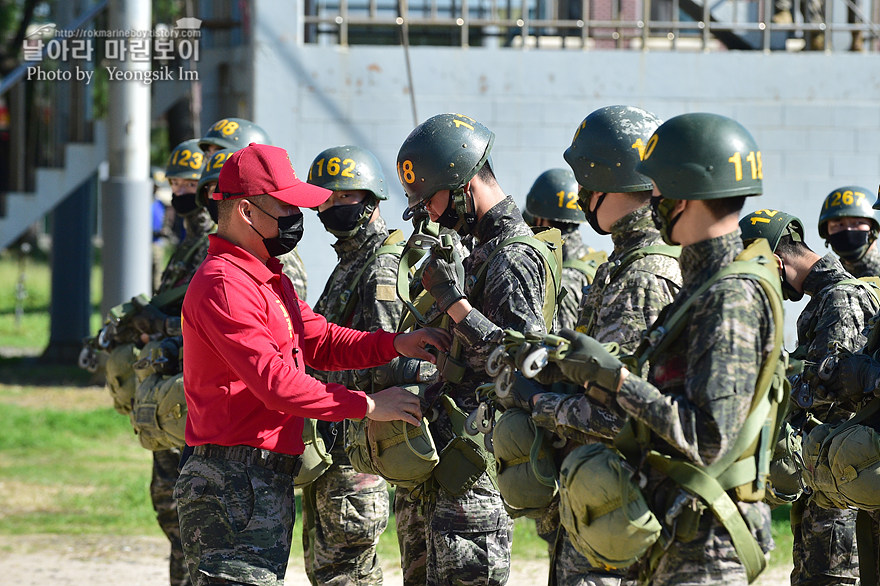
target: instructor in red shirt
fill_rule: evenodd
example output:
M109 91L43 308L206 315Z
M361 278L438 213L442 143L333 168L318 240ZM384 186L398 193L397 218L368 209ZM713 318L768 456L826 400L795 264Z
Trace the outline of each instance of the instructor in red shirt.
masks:
M324 384L306 374L306 365L323 371L368 368L383 364L400 355L434 361L426 345L446 350L451 339L443 330L421 329L409 334L358 331L331 324L298 298L276 257L293 249L303 234L301 207L315 207L324 202L332 192L298 180L285 149L253 143L230 156L221 171L214 199L218 200L218 231L210 237L208 255L189 284L182 310L184 380L188 411L185 439L193 454L184 462L175 490L186 561L194 586L213 584L247 584L273 586L284 583L295 514L293 483L302 450L303 417L334 421L366 417L376 420L402 420L418 426L421 415L418 397L396 386L371 395L334 384Z

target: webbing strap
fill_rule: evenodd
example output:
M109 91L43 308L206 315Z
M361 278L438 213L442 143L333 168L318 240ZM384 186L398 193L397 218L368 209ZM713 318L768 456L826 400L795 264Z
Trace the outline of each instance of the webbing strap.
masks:
M352 279L344 291L340 292L340 300L343 304L341 310L325 316L328 321L345 326L355 309L356 304L359 299L358 286L365 271L370 268L376 259L383 255L389 254L399 258L403 251L403 234L400 230L396 230L388 236L384 242L363 264ZM406 271L405 275L409 276L409 271Z
M856 534L859 563L859 567L860 583L866 585L880 583L880 577L877 566L878 556L878 548L880 545L876 542L873 530L873 522L870 512L865 510L859 509L856 516L855 530Z
M668 245L650 245L633 250L628 253L618 260L614 262L614 266L611 270L602 286L603 290L612 282L616 281L617 277L628 267L635 262L650 255L659 255L666 256L677 259L680 257L681 247ZM590 319L583 328L583 332L589 332L592 328L597 317L597 312L591 312Z
M595 261L591 262L580 259L569 259L564 261L563 260L562 269L571 268L576 270L585 276L588 283L592 283L594 279L597 268Z
M670 478L693 494L700 496L712 511L718 521L723 525L730 535L739 558L745 568L750 583L762 572L766 565L766 560L758 543L752 535L735 503L716 479L710 476L702 469L688 462L673 459L668 456L651 451L647 456L647 460L650 465Z

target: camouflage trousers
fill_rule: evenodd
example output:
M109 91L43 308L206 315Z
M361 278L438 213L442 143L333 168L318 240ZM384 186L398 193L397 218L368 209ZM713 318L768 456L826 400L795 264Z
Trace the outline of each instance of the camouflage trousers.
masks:
M565 529L560 525L559 510L559 500L558 495L536 520L536 526L539 536L548 542L550 564L548 586L610 586L635 585L635 582L624 581L625 570L613 571L600 570L591 566L588 560L576 550L568 538Z
M170 586L186 586L190 585L189 574L185 564L183 550L181 544L180 531L176 501L173 497L173 490L178 477L178 467L180 459L180 450L173 449L153 452L153 462L150 492L152 503L159 524L171 544L169 567Z
M230 460L193 455L189 457L181 471L174 493L177 500L182 544L193 585L198 586L228 582L262 586L282 586L289 558L295 514L293 475L279 473L267 468Z
M499 494L485 474L462 497L454 497L440 490L424 501L413 499L410 491L398 487L395 497L395 509L404 585L409 586L421 585L438 586L504 585L509 577L513 522L505 511Z
M340 451L333 451L333 465L311 484L302 489L303 549L306 571L312 584L331 585L382 585L383 577L376 551L379 537L387 525L389 514L389 498L387 484L381 477L356 472L351 466L346 455Z
M803 497L792 505L790 517L793 536L793 558L794 566L791 576L791 586L814 586L859 583L859 567L857 547L855 536L856 510L824 509Z

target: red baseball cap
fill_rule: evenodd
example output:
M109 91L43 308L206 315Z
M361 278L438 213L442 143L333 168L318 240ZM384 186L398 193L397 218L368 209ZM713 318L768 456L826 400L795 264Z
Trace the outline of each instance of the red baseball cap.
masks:
M297 178L287 151L282 148L263 144L252 143L230 155L221 168L217 187L211 198L216 200L231 199L267 194L288 204L300 207L313 208L325 202L333 191L301 181Z

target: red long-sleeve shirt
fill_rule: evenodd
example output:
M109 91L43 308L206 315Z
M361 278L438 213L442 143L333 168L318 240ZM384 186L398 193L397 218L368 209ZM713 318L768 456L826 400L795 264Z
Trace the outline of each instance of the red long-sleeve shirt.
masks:
M243 249L218 236L212 234L207 257L189 284L182 310L184 384L188 410L186 444L247 445L286 454L302 454L302 416L332 421L365 416L367 404L365 394L334 384L324 384L305 373L305 365L321 370L361 369L381 365L398 356L393 344L395 334L379 330L370 334L329 323L299 298L275 258L266 265Z

